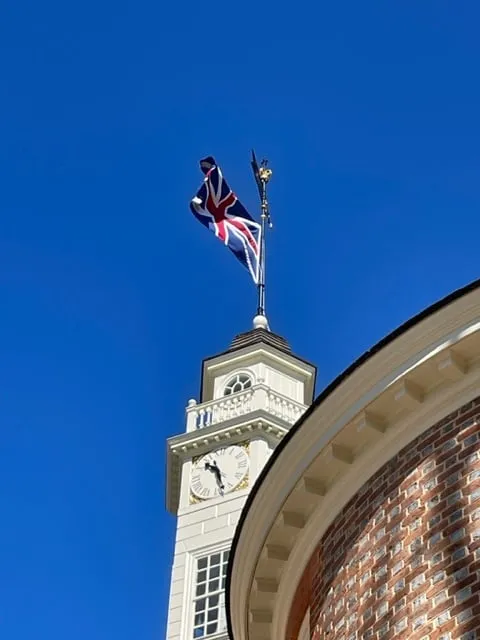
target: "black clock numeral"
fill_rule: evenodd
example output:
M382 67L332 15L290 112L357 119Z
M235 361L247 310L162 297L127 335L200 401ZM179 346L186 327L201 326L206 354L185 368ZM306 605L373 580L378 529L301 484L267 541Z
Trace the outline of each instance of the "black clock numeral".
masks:
M200 494L202 497L206 497L210 494L210 490L208 488L204 487L200 493Z
M235 456L236 459L238 460L243 458L244 457L244 453L243 451L239 451Z
M247 467L248 463L247 459L243 458L243 459L239 461L238 465L240 468L244 468Z
M235 478L237 479L241 479L243 476L244 475L243 472L239 471L238 470L235 474Z
M191 481L195 484L200 482L200 474L195 474L197 475L192 476Z
M198 481L192 484L192 488L195 492L199 493L202 488L202 485L200 481Z

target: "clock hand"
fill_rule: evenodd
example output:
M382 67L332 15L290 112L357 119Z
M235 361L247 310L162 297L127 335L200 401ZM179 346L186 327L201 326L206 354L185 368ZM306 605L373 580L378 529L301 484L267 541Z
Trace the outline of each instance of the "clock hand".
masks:
M223 490L224 486L221 479L222 473L215 460L213 463L208 463L210 462L205 463L205 469L206 469L212 472L215 476L220 489Z
M220 489L222 490L225 488L224 487L221 476L222 474L220 469L217 465L215 461L214 464L214 471L216 478L218 484Z

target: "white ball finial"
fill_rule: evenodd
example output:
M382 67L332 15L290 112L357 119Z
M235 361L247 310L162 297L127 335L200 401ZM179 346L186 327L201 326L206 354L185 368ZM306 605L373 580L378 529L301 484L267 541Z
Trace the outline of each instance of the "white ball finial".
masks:
M265 315L258 315L254 317L253 321L253 325L254 329L262 329L269 330L268 321Z

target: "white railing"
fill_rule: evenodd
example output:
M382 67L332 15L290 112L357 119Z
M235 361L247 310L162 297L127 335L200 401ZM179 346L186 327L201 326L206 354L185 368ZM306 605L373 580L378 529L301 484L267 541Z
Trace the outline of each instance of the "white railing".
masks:
M304 405L273 391L261 383L247 390L204 403L198 404L190 401L187 411L187 431L191 431L240 417L257 410L263 410L272 415L277 417L290 424L295 423L306 409Z
M306 409L304 405L300 404L274 392L270 391L269 390L267 398L267 405L266 410L273 415L278 417L287 422L293 424L299 419Z

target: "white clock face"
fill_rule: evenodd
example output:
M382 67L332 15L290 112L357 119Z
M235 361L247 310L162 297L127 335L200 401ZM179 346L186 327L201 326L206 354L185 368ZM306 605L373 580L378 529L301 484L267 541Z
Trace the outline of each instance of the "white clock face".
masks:
M191 491L197 497L204 500L220 496L232 491L240 484L247 474L249 466L248 454L242 446L233 445L217 449L201 457L193 466L191 480Z

